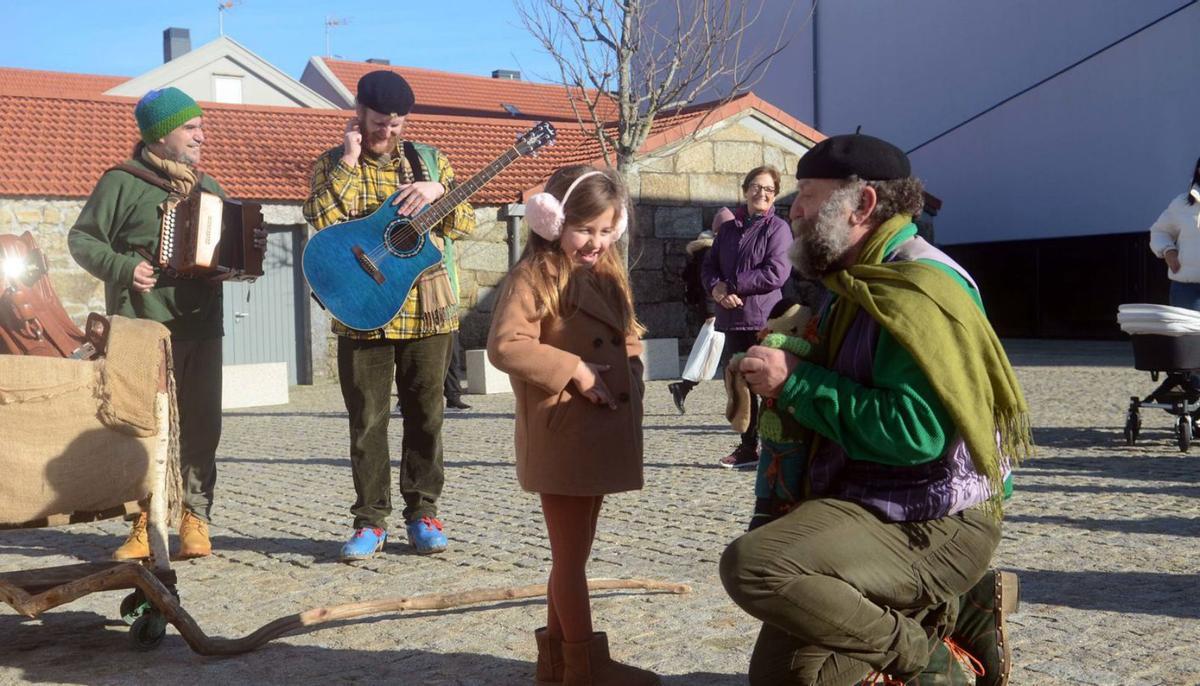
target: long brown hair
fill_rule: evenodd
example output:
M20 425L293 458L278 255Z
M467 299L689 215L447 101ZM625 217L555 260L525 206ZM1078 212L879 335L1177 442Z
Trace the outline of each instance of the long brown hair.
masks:
M602 290L618 308L627 334L641 335L645 330L636 317L632 291L619 244L616 240L590 269L575 266L561 248L559 240L549 241L533 232L527 232L526 243L520 260L514 268L514 277L527 277L533 288L537 306L542 317L561 318L572 313L564 313L562 304L566 293L578 283L579 279L594 278ZM627 190L619 175L610 168L598 169L588 165L574 165L557 170L545 184L545 191L561 201L569 186L582 174L593 171L601 172L582 180L571 193L564 208L563 230L584 223L611 208L615 217L629 217L630 204Z

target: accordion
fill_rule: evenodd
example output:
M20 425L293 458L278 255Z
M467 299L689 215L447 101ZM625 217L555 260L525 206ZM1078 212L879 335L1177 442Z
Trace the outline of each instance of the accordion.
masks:
M209 192L197 191L173 204L169 202L163 212L157 259L158 265L173 274L184 277L220 276L228 280L252 281L263 274L264 252L255 246L255 231L261 227L263 222L260 204L227 200Z

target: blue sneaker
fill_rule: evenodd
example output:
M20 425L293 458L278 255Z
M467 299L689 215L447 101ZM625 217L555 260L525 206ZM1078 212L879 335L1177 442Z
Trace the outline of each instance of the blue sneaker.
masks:
M354 534L342 548L340 554L340 561L348 561L365 560L371 557L382 548L387 538L387 531L377 527L364 527L356 530Z
M426 516L419 520L409 523L406 528L409 540L419 554L431 554L445 551L447 546L447 539L443 532L443 526L439 519Z

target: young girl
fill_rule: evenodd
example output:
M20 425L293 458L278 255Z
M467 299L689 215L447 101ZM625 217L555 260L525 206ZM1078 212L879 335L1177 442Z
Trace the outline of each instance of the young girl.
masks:
M659 684L655 674L610 660L605 633L593 633L585 572L604 495L642 488L642 398L641 327L635 317L630 286L616 243L628 225L628 197L617 174L582 165L560 169L548 181L543 192L528 201L527 218L531 231L523 256L507 278L496 306L488 342L488 355L493 365L509 374L516 398L515 437L517 477L523 489L540 494L551 550L547 626L534 632L538 647L537 684Z

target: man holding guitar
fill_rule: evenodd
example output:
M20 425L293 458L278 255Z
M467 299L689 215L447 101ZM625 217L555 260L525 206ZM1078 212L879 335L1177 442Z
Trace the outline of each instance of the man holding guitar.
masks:
M458 328L457 302L446 267L440 262L420 274L396 316L380 328L369 330L353 329L335 320L339 382L349 416L351 462L357 499L352 509L355 532L341 550L342 561L367 559L381 549L387 537L387 517L392 512L388 439L391 384L397 385L404 426L399 480L409 541L420 554L438 553L448 545L436 510L443 483L441 431L443 416L442 390L451 348L451 333ZM402 139L405 118L415 101L407 81L392 71L380 70L363 75L357 86L357 117L347 124L343 144L329 150L317 160L312 173L310 195L303 207L305 217L317 230L372 213L394 193L395 214L411 216L455 187L454 172L447 158L439 150ZM475 230L474 209L463 201L429 233L438 248L444 238L461 239Z

